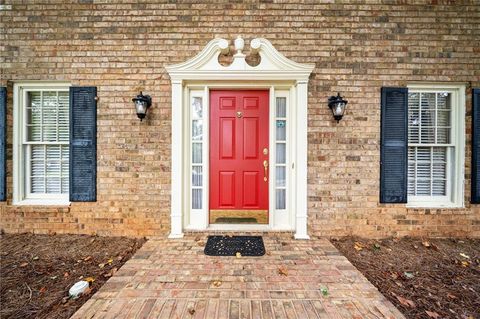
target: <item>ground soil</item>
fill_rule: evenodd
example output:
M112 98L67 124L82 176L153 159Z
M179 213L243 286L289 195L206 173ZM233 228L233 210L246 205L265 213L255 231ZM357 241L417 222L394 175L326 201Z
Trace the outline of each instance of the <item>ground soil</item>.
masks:
M68 318L100 288L116 270L122 266L145 241L145 239L138 239L118 237L104 237L80 235L44 235L22 234L2 234L0 240L0 318ZM80 280L86 280L89 276L95 280L90 283L90 292L76 299L68 298L68 291L73 284Z
M374 240L369 240L351 237L331 241L349 260L353 264L408 318L471 318L480 319L480 240L462 239L425 239L413 238Z

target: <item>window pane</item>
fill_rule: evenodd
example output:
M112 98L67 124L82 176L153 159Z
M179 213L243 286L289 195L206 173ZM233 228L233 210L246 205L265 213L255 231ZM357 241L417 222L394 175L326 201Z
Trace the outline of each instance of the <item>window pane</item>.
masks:
M284 189L277 189L276 192L276 209L285 209L286 207L286 190Z
M202 186L202 176L203 178L202 170L202 166L193 166L192 169L192 185L195 186Z
M192 123L192 139L195 140L200 141L202 140L202 136L203 126L202 120L193 120Z
M276 186L279 187L285 187L286 183L286 167L282 166L278 167L276 167Z
M276 100L276 117L283 118L287 117L286 116L286 98L284 97L277 97Z
M193 97L192 102L192 118L196 119L203 118L203 111L202 98L200 97Z
M192 163L202 163L202 144L200 143L193 143L192 146Z
M282 164L286 163L286 144L284 143L276 143L276 162Z
M437 108L443 110L451 110L451 95L450 93L442 92L437 94Z
M192 189L192 209L201 209L202 207L202 189Z
M423 127L422 125L421 130L421 143L424 144L430 144L435 143L435 128L433 127Z
M276 123L276 139L279 141L285 141L286 139L286 121L284 120L277 120Z

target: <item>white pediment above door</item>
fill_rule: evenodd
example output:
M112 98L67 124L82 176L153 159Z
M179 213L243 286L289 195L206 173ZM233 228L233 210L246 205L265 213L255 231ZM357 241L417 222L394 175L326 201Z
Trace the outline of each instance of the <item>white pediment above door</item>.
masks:
M211 40L199 54L183 63L167 66L166 69L172 80L212 80L221 79L244 80L307 80L315 66L311 64L301 64L287 58L273 47L269 40L261 38L256 38L251 41L250 46L250 52L260 54L260 63L255 66L249 65L246 61L246 56L243 52L244 48L244 40L239 36L234 42L236 51L233 56L233 62L227 66L222 65L218 62L220 54L227 54L230 49L229 42L225 39L218 38Z

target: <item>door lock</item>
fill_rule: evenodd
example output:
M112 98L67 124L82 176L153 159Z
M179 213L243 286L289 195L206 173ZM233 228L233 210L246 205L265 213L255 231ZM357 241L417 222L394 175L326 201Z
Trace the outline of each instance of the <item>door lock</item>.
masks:
M268 154L268 149L266 148L263 149L263 154L266 155Z
M237 118L242 118L243 114L241 111L238 111L236 112Z

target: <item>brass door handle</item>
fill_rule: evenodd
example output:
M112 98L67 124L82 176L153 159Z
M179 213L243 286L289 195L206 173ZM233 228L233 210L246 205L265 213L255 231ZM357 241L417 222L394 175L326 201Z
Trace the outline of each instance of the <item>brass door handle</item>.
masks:
M264 180L265 182L269 179L267 177L268 173L267 175L268 171L268 161L266 160L263 161L264 171Z

